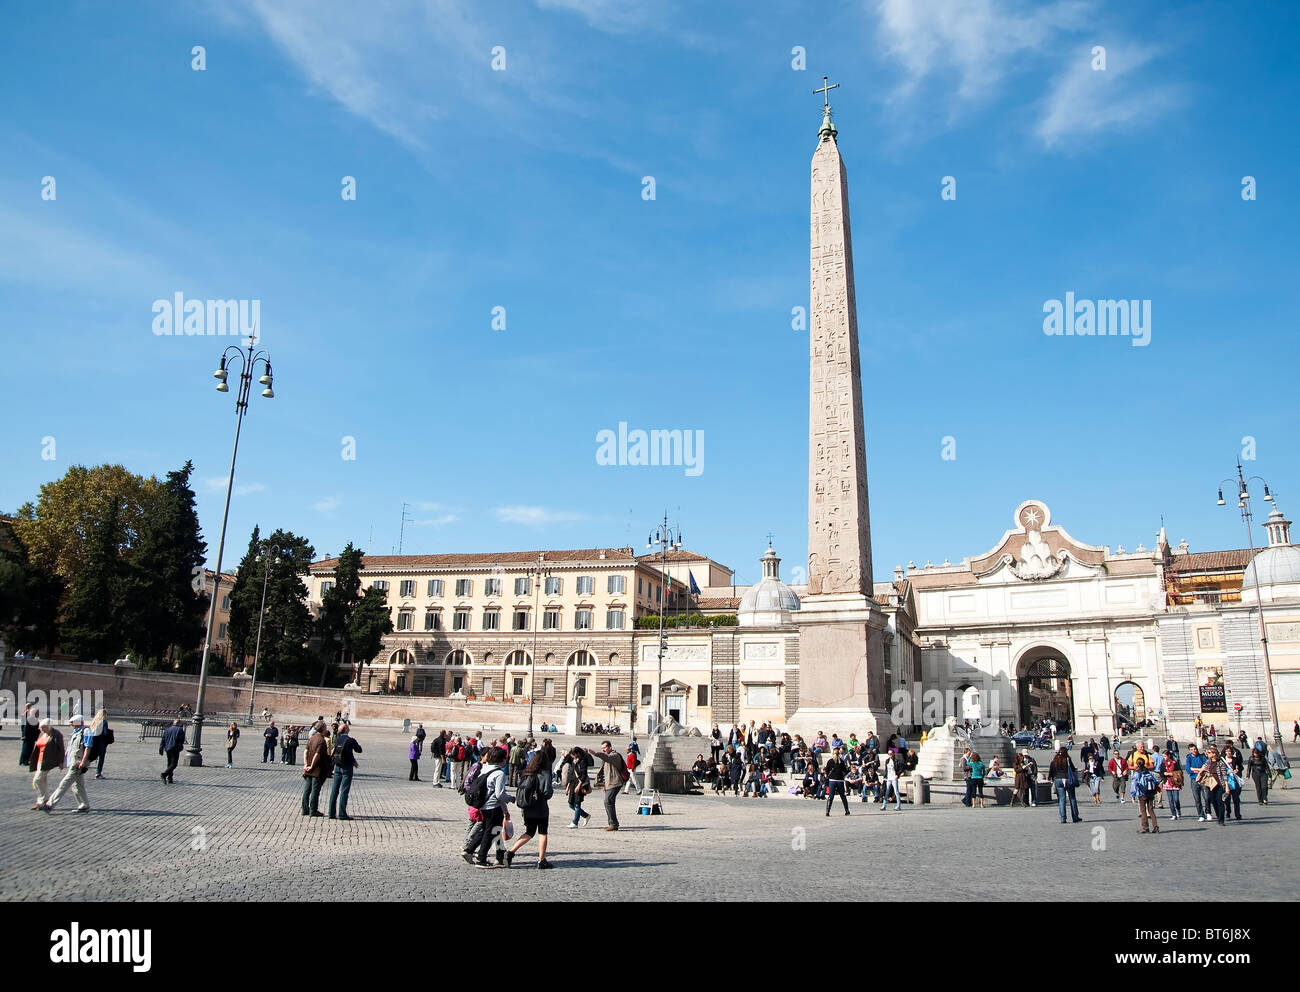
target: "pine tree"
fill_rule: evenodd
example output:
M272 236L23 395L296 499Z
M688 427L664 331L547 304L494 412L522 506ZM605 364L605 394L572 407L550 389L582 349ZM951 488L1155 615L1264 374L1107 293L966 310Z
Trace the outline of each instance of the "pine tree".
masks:
M0 520L0 637L11 650L27 652L52 649L58 641L58 614L63 591L63 581L50 570L31 560L25 547L8 521Z
M311 666L307 645L312 633L312 618L307 602L309 591L303 579L315 557L314 548L306 539L279 528L263 541L259 539L259 530L255 528L232 593L230 624L228 628L233 656L250 663L256 654L259 680L301 682L309 677ZM257 639L259 614L261 618L260 651ZM265 584L265 613L260 615Z
M196 595L194 581L203 571L206 547L200 533L194 493L189 484L194 465L189 460L178 470L169 472L151 511L141 521L132 555L124 600L130 624L129 643L149 668L164 660L172 646L185 653L200 648L206 631L207 594Z

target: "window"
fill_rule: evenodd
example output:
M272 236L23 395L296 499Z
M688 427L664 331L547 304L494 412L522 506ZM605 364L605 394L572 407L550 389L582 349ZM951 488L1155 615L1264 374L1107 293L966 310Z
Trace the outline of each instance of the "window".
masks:
M450 652L443 664L450 665L468 665L472 664L472 659L466 651L458 649Z
M578 576L576 580L577 586L577 593L579 596L592 595L594 588L594 577L590 576Z
M218 640L227 638L227 623L220 623L218 630Z
M575 628L580 630L591 629L592 625L592 615L593 611L589 609L579 609L575 611Z
M229 594L226 594L222 597L220 610L230 612L230 607L231 599Z
M624 611L621 609L612 609L607 611L607 618L606 629L623 629L624 625Z
M321 581L320 590L320 594L322 599L328 591L334 587L335 583L331 580Z
M468 630L470 627L470 611L466 610L457 610L454 615L453 630Z
M489 677L485 677L483 680L483 684L482 691L484 696L490 696L493 691L493 679Z
M516 696L520 696L524 695L524 683L525 681L523 677L514 677L512 680L512 695Z
M608 682L608 695L610 699L617 699L619 692L619 680L615 679L610 679Z
M464 578L456 580L456 596L463 597L472 595L472 591L473 583L471 579Z
M575 697L585 697L587 694L587 680L584 678L578 678L575 683Z
M642 587L643 581L642 577L638 576L637 583L637 594L638 596L642 595Z
M424 630L429 631L442 630L441 611L434 610L426 611L424 623Z
M514 585L514 591L516 596L523 596L531 593L531 577L523 576L525 577L516 577Z
M408 631L413 629L413 612L408 610L398 612L397 625L397 631Z
M387 591L389 584L387 580L376 580L372 583L372 587L380 590Z
M529 614L529 610L514 610L512 618L512 629L516 631L525 631L530 629Z
M490 598L495 597L500 597L502 586L502 580L498 578L484 579L484 595Z
M588 651L580 649L572 654L568 660L568 665L587 666L594 666L596 662L595 656Z
M697 706L706 708L709 704L709 686L702 684L697 686Z
M555 684L554 678L545 678L543 684L543 696L549 698L554 696Z
M430 579L427 583L427 597L443 597L443 580L439 579Z
M625 576L621 575L609 575L607 581L607 594L623 594L625 591Z
M498 630L500 626L500 610L485 610L483 614L482 625L482 629L486 631L491 630Z
M543 629L551 630L560 628L561 614L559 610L547 610L544 614Z
M415 596L416 581L412 579L411 580L401 580L399 593L401 597L411 597Z
M662 585L655 585L656 602L662 601L662 595L663 589Z
M649 684L641 684L641 700L640 705L643 707L647 707L651 705L651 694L652 686Z
M513 665L526 666L529 662L529 658L526 652L522 650L516 650L509 653L506 658L505 663L508 666Z
M745 705L750 707L765 708L777 708L779 704L779 694L780 686L775 684L746 684L745 688Z
M562 592L562 579L559 577L547 577L545 584L545 593L548 595L560 595Z

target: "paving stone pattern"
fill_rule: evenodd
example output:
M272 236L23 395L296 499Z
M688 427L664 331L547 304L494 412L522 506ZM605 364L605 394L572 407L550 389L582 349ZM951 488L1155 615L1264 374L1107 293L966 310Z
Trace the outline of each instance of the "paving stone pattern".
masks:
M208 767L179 766L173 787L162 784L156 742L136 742L134 726L121 722L101 780L86 778L92 813L78 816L71 794L51 813L31 812L30 774L17 766L17 726L8 721L0 738L0 900L307 900L340 894L358 900L890 900L1161 899L1284 900L1292 897L1300 876L1294 855L1300 847L1299 789L1273 792L1269 806L1257 806L1247 785L1240 824L1197 823L1189 790L1183 802L1192 815L1175 823L1163 816L1159 836L1138 836L1134 806L1080 804L1085 823L1060 825L1055 805L1035 808L904 807L902 813L851 800L851 817L810 800L760 800L715 796L665 797L665 816L637 816L635 796L619 798L622 831L606 833L599 793L589 798L590 826L565 830L570 812L560 796L551 801L552 872L536 871L535 841L519 853L512 870L475 871L459 858L467 821L464 800L451 789L407 781L406 737L397 731L359 728L356 736L365 749L350 797L351 822L300 816L301 777L297 767L260 763L260 738L247 731L232 770L225 769L223 747L207 748Z

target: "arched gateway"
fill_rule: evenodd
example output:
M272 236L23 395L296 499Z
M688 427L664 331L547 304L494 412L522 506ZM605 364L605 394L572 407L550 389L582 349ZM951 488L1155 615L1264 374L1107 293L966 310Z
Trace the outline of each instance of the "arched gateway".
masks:
M1019 706L1020 722L1022 726L1035 727L1045 718L1055 722L1059 730L1068 731L1074 729L1074 703L1069 662L1059 653L1050 649L1027 653L1018 664Z

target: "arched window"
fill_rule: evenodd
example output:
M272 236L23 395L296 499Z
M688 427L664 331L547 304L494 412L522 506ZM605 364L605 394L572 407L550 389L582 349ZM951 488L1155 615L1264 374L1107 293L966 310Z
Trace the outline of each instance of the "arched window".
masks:
M530 659L527 652L523 650L516 650L511 652L506 656L505 663L508 666L516 665L521 666L526 666L530 664Z
M569 665L587 667L596 665L596 661L595 657L591 652L584 650L578 650L569 656L567 663Z
M457 649L450 652L445 659L444 664L450 666L457 666L470 665L474 662L468 652L460 649Z
M414 657L410 651L406 649L399 649L392 654L388 661L389 665L411 665L415 663Z

